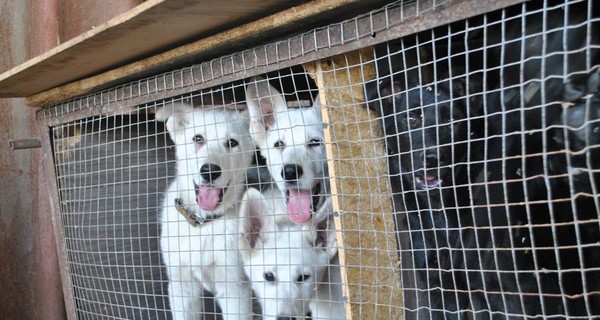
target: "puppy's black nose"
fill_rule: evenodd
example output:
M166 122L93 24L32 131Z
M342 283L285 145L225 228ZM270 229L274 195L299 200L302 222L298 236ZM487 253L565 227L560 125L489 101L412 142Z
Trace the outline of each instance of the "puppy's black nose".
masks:
M204 164L200 169L200 174L202 178L208 181L213 181L219 178L221 174L221 169L218 165L212 164Z
M297 165L298 164L287 164L283 166L282 175L285 180L295 180L299 179L302 175L303 171L302 167Z
M437 167L439 163L437 153L435 150L429 150L431 151L426 151L424 155L424 161L426 165L427 168L432 168Z

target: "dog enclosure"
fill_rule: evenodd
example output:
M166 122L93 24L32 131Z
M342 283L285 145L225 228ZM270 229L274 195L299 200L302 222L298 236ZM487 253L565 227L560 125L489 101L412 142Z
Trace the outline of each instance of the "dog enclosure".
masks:
M172 103L187 102L197 108L246 105L245 88L259 75L284 94L288 107L309 107L315 99L321 99L332 205L335 217L342 286L347 319L588 319L600 315L600 201L596 182L600 165L600 34L600 5L592 0L532 1L418 1L397 1L349 19L226 56L107 89L50 106L37 113L48 172L47 189L52 198L67 310L74 319L170 319L168 280L160 247L162 197L175 176L175 147L163 123L155 119L156 111ZM222 317L215 299L206 291L204 317L210 319ZM260 305L253 310L260 319Z

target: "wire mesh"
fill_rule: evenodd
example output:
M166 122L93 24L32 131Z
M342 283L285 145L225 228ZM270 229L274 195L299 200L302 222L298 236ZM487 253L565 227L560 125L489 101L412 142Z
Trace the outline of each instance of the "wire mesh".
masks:
M289 39L78 98L41 111L50 132L74 306L79 318L158 319L193 317L210 319L288 317L322 319L524 319L528 318L587 319L600 315L600 235L597 187L600 113L599 6L594 1L562 0L518 4L483 14L422 24L412 18L431 21L436 9L456 10L464 2L430 1L399 1L347 21L311 31ZM304 177L313 177L306 187Z
M598 9L595 3L583 1L548 1L543 3L530 3L462 21L388 43L377 48L378 79L371 87L371 108L380 114L386 142L397 220L406 313L412 317L424 319L475 317L479 319L512 318L587 318L598 314L596 256L598 252L598 198L595 192L597 137L593 135L598 119L597 87L598 65Z

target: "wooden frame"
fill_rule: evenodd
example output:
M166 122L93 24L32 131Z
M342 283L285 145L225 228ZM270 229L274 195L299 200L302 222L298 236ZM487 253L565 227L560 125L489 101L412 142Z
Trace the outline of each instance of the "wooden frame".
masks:
M73 296L71 279L69 269L65 238L61 215L60 200L56 175L54 156L50 129L45 121L43 114L38 112L37 115L37 122L38 130L42 137L42 145L43 159L41 164L43 168L42 173L48 192L51 211L50 213L55 237L59 267L61 275L62 287L64 301L66 314L68 319L72 320L76 319L76 310Z
M201 62L294 32L296 28L310 26L352 15L355 9L366 10L380 5L387 1L339 0L315 0L298 5L306 0L286 1L282 0L254 1L238 0L215 4L214 1L164 0L150 0L119 16L67 42L0 75L0 98L11 97L28 97L27 104L34 107L43 107L78 96L183 66ZM209 11L210 20L205 18ZM177 47L192 40L196 41ZM153 35L149 40L148 33Z
M319 29L288 41L281 47L277 43L235 54L221 62L216 73L212 61L158 76L130 85L125 85L102 92L98 90L180 65L194 57L208 57L236 41L280 28L289 28L326 11L330 13L350 3L356 4L361 1L318 1L319 7L302 6L299 16L289 10L242 28L237 28L95 76L30 96L27 101L32 106L60 105L37 112L46 160L51 161L52 150L48 133L51 126L95 115L108 115L135 108L140 105L295 65L304 64L305 69L314 75L327 106L324 119L328 125L328 154L336 161L331 161L334 207L342 216L335 221L344 229L351 231L338 234L342 264L347 266L343 274L348 284L345 291L348 298L348 318L374 319L383 317L398 318L402 316L400 311L401 299L400 275L391 268L378 268L376 274L365 276L357 266L377 267L380 262L394 267L399 263L385 252L396 252L396 243L387 239L371 239L364 236L373 231L389 233L394 231L391 198L374 198L369 195L350 197L342 194L359 194L361 189L371 189L369 178L383 182L387 171L383 147L363 144L355 131L346 129L344 121L351 119L360 125L357 132L369 132L377 125L362 104L364 100L362 86L352 86L358 79L367 80L375 76L374 66L367 64L353 70L352 66L371 59L370 46L521 2L517 0L482 1L464 0L454 1L435 6L436 10L421 10L409 5L401 9L396 8L361 17L326 29ZM74 313L74 308L61 224L54 168L50 163L45 163L48 178L54 181L52 185L53 216L68 314ZM371 169L357 180L354 169L356 165ZM389 196L389 185L380 182L376 193ZM340 83L349 85L345 92L327 89ZM131 94L142 85L152 94ZM320 41L341 41L331 46L320 46ZM379 292L378 284L386 282L386 293ZM371 221L361 221L362 214L371 214ZM357 31L354 38L345 38L348 31ZM294 50L301 48L304 55L293 55ZM53 113L54 108L68 110L63 113ZM94 92L80 100L73 97ZM344 69L343 73L335 73L334 67ZM352 179L346 179L349 170L353 170ZM421 1L432 6L435 1ZM381 25L390 21L396 22L387 26ZM275 56L282 60L270 61ZM341 143L330 141L349 141Z
M374 234L395 234L394 213L391 201L387 196L376 197L372 194L391 195L389 183L386 183L387 165L383 144L373 146L370 142L371 137L359 138L366 133L371 133L372 128L378 127L378 123L362 105L364 101L362 82L377 77L373 60L373 51L368 48L304 65L306 70L316 78L323 104L328 106L323 112L324 122L328 124L326 128L326 136L329 158L329 163L334 211L339 212L341 216L336 219L338 230L338 243L342 244L340 250L340 262L342 266L342 279L348 304L346 313L347 319L398 319L402 316L401 308L395 307L402 304L402 292L400 275L396 268L399 264L395 240L387 237L369 237ZM372 268L375 272L368 274L361 272L361 268ZM368 181L374 178L383 183L373 185ZM340 90L327 89L342 85L344 89ZM357 167L370 169L357 173ZM375 284L371 286L361 286L362 282ZM360 192L366 189L373 193ZM386 303L380 297L387 297ZM355 125L347 126L348 121ZM377 284L387 283L384 287Z

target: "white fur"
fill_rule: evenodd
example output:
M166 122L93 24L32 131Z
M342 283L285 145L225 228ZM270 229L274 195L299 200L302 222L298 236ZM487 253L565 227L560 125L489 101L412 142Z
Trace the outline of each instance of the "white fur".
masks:
M157 112L156 119L165 122L170 135L175 144L177 163L177 176L168 189L162 207L161 224L161 248L163 260L166 265L169 279L169 300L174 319L202 319L203 301L202 297L203 289L213 292L222 310L224 319L251 319L251 290L244 272L238 246L237 205L244 190L245 171L252 161L254 149L254 143L250 137L246 113L215 108L194 109L184 104L168 105ZM212 210L202 210L197 203L194 183L200 185L209 183L200 174L200 168L208 162L222 167L221 176L209 182L215 188L227 188L219 205ZM203 225L192 227L174 207L175 198L181 199L185 208L196 213L203 218L220 217ZM205 143L197 143L192 140L195 135L202 135ZM231 147L231 139L237 140L237 146Z
M292 189L315 190L315 186L319 183L320 191L316 196L320 196L317 207L325 201L325 196L328 192L326 154L324 142L324 127L321 115L321 106L317 95L313 107L289 108L282 94L265 80L260 78L256 78L246 87L246 100L251 118L251 134L267 160L269 171L278 188L286 195ZM282 175L283 166L287 164L296 164L302 167L303 174L295 181L286 181ZM277 142L282 142L282 147L275 146Z
M243 198L240 210L240 246L246 272L252 284L253 289L261 304L263 311L263 319L270 320L281 318L304 319L310 310L313 319L345 319L344 303L341 289L336 237L329 202L323 208L311 221L303 224L296 224L278 218L287 209L284 200L278 196L279 191L275 189L266 192L267 198L255 189L248 189ZM274 278L269 281L264 276L270 272ZM308 277L302 281L298 278L308 274Z

